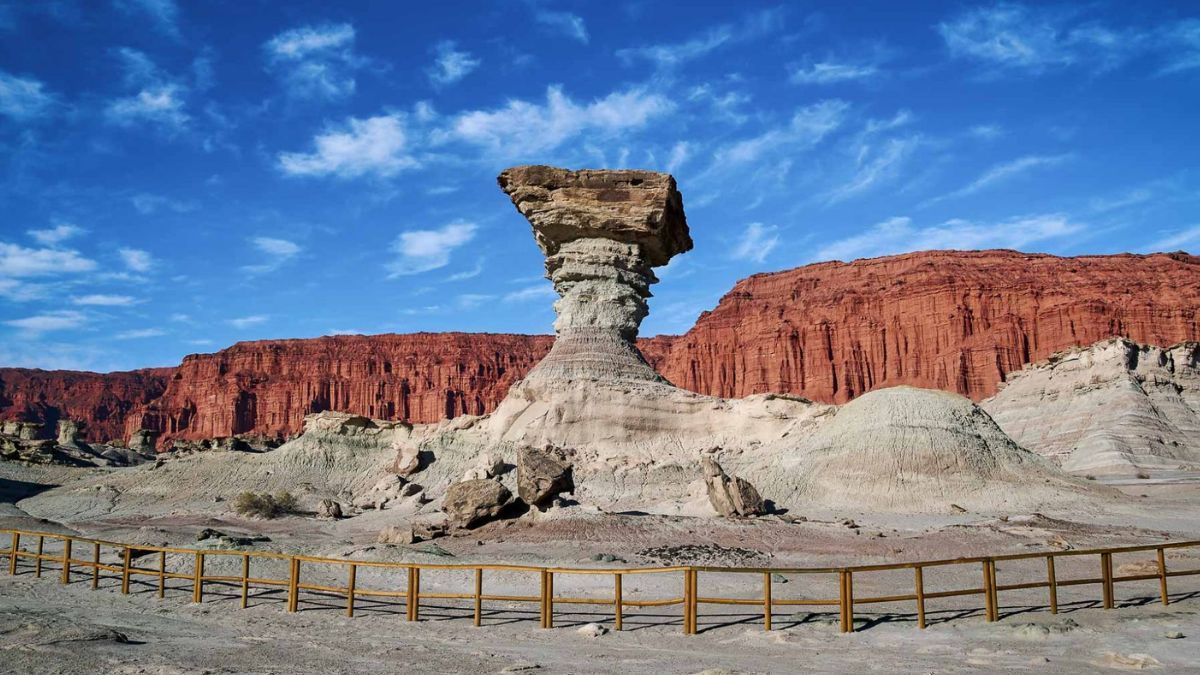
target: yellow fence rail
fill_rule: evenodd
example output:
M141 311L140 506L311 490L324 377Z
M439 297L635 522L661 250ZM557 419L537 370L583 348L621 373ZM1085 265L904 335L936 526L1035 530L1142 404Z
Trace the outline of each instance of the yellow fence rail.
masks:
M157 596L164 598L169 578L190 581L193 603L203 602L206 583L240 586L240 606L246 609L252 588L287 588L286 611L297 612L302 591L345 596L345 615L353 617L357 598L403 598L408 621L419 621L422 600L471 600L475 627L483 624L483 602L538 603L541 628L553 628L556 605L595 605L612 607L614 629L623 630L625 608L681 606L684 634L697 634L700 604L760 607L765 630L772 630L772 618L779 607L837 607L841 632L853 632L856 605L914 602L918 628L925 628L928 601L959 596L982 596L986 621L1000 619L999 592L1045 588L1050 613L1059 612L1058 590L1063 586L1100 585L1103 608L1115 608L1115 583L1156 580L1162 605L1169 604L1168 578L1200 574L1200 569L1167 570L1167 550L1200 548L1200 540L1145 545L824 568L754 568L699 566L632 568L572 568L493 564L426 564L343 559L254 551L193 549L113 542L50 532L0 529L11 536L11 544L0 556L8 558L9 575L19 574L20 560L33 560L33 575L42 577L43 563L57 564L62 585L90 575L91 588L96 590L105 571L119 579L122 594L128 594L133 576L157 577ZM782 598L773 593L774 576L836 576L838 591L837 598ZM761 597L744 599L700 595L700 574L752 575L761 578ZM680 574L681 595L662 598L635 600L623 596L623 579L628 576ZM855 578L897 570L913 570L912 593L883 596L855 596ZM555 595L555 578L570 575L607 575L613 578L613 596L598 598ZM978 565L981 585L973 588L927 591L924 576L927 569ZM535 596L487 594L484 590L485 572L511 572L537 575L539 594ZM474 583L470 593L421 592L421 572L438 570L473 571ZM1046 575L1037 581L998 583L998 564L1043 559ZM397 570L405 573L405 590L363 589L356 581L360 568ZM1056 560L1097 555L1100 577L1061 579L1056 573ZM1114 576L1113 556L1140 552L1155 552L1155 572ZM334 586L303 582L302 571L312 564L346 569L346 586ZM254 577L251 562L260 560L288 561L288 578ZM205 574L206 560L219 557L241 558L240 575ZM168 571L167 554L192 558L191 573ZM120 565L101 563L102 548L119 553ZM61 542L61 553L46 553L46 542ZM155 568L134 565L134 560L151 556ZM90 548L90 559L74 557ZM27 543L36 540L35 550L24 550Z

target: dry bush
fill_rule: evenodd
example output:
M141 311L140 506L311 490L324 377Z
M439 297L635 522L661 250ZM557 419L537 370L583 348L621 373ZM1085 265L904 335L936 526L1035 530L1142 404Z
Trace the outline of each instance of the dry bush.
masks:
M270 519L298 512L298 499L286 490L272 495L265 493L242 492L233 500L232 507L235 512L243 516L252 516Z

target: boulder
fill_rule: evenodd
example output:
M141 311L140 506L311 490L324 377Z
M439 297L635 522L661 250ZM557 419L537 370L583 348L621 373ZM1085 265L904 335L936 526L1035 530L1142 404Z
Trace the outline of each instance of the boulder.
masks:
M456 528L469 528L495 518L509 502L512 496L508 489L499 482L492 480L470 480L452 484L447 489L442 505L442 511L446 514L450 526Z
M377 543L388 544L412 544L419 541L413 527L407 525L405 526L387 526L379 532L376 539Z
M764 501L752 484L739 477L729 477L715 460L704 456L701 460L709 501L718 514L725 517L739 517L760 515L766 512Z
M336 501L329 499L322 499L318 504L316 514L318 518L327 519L339 519L343 517L343 511L341 505Z
M407 443L398 443L395 448L397 454L394 462L390 470L394 473L400 476L408 476L420 471L420 461L418 448L414 445Z
M496 477L502 473L505 465L502 458L495 453L485 452L478 456L474 466L466 471L462 480L467 480L488 479Z
M57 426L57 443L61 446L75 447L79 445L81 434L82 424L76 421L64 418L59 420Z
M517 476L518 494L523 501L532 506L546 506L560 493L574 491L572 466L564 450L548 445L541 448L523 447L518 450L517 459Z
M128 443L129 449L142 454L152 454L156 453L158 433L152 430L144 429L138 429L131 433Z

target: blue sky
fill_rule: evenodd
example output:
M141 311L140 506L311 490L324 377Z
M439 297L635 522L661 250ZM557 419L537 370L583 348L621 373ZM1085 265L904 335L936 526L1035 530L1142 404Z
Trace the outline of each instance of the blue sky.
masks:
M129 0L0 2L0 365L107 370L174 364L187 353L213 351L239 340L361 333L432 331L551 332L553 296L527 225L494 184L498 171L517 163L668 170L679 180L696 248L663 270L642 334L683 332L740 277L815 262L934 248L1009 248L1067 254L1200 249L1200 10L1192 3L1009 4L860 2L853 3L483 2L404 3Z

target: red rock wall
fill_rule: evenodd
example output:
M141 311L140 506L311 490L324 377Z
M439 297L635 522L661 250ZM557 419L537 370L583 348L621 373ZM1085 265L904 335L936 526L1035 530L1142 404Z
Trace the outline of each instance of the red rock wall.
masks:
M1006 374L1062 349L1118 335L1159 346L1200 337L1200 258L1184 254L1128 255L1067 258L1002 251L921 253L842 263L824 263L743 279L685 335L648 338L638 342L648 361L676 385L702 393L730 397L769 392L792 393L820 401L843 402L874 388L905 384L951 390L979 400L993 394ZM418 423L490 411L516 381L550 349L550 336L445 333L338 337L240 343L214 354L188 356L175 371L102 375L0 369L0 417L50 419L54 413L87 421L90 440L121 437L140 427L163 431L163 441L251 434L286 436L300 431L304 414L330 409Z
M103 374L68 371L49 371L13 368L0 368L0 418L41 422L45 425L42 437L53 438L58 420L64 418L87 422L83 434L90 442L124 438L126 420L135 409L156 399L165 391L168 378L174 369L151 369Z
M1007 373L1073 345L1085 345L1116 335L1160 346L1200 338L1200 258L1184 254L1126 255L1065 258L1008 251L927 252L842 263L822 263L776 273L754 275L737 283L712 312L703 314L693 329L672 341L667 354L655 367L679 387L724 397L740 397L755 393L786 392L825 402L844 402L873 389L904 384L957 392L978 400L992 395Z

